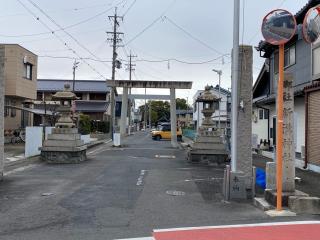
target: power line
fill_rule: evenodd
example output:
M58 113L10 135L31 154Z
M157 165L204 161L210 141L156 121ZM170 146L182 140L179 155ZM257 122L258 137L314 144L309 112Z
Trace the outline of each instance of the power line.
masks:
M28 0L28 2L29 2L43 14L52 22L58 27L71 38L82 48L86 51L92 56L96 59L99 60L100 60L99 57L98 57L93 53L85 46L76 38L68 32L50 16L42 9L35 3L31 0ZM105 66L109 67L110 69L110 66L105 64Z
M134 61L136 62L140 62L157 63L161 63L170 61L174 61L179 63L193 65L197 65L208 64L216 61L226 56L229 56L229 54L225 54L216 58L204 61L198 62L190 62L182 60L175 58L170 58L158 60L148 59L138 59ZM60 56L44 55L40 55L37 57L49 58L74 59L74 57L68 56ZM102 59L98 60L93 58L86 57L79 59L89 60L97 62L113 62L110 60L106 60ZM119 60L123 61L124 62L128 62L128 60L120 58ZM126 52L125 48L121 48L124 50L125 55L128 55L127 50Z
M123 16L124 18L127 14L135 4L137 1L138 0L134 0L125 12L124 12Z
M66 47L70 50L71 50L73 54L74 54L79 58L85 62L89 67L101 77L104 79L106 78L90 64L84 60L83 60L81 56L66 43L63 39L53 32L52 31L50 27L44 22L35 14L22 2L20 1L22 0L17 0L20 4L21 5L33 16L44 26L50 31L51 31L54 36Z
M248 43L251 44L251 43L257 36L260 32L262 30L258 29L253 36L249 39ZM287 0L282 0L282 2L275 8L280 8Z
M72 28L90 21L108 12L114 8L114 6L113 6L91 17L85 19L76 23L57 29L52 30L47 32L34 33L30 34L12 35L8 35L0 34L1 37L13 38L24 37L40 36L43 35L52 34L53 32L57 32ZM123 1L122 1L114 5L116 6L120 5ZM18 1L20 2L21 1L17 0Z
M197 37L196 37L186 30L173 21L173 20L166 16L162 17L170 22L168 23L170 23L174 26L179 29L194 40L198 42L209 49L218 54L223 55L225 54L223 53L222 53L216 49L212 47Z
M170 8L174 5L177 0L173 0L166 9L162 12L160 16L155 19L148 25L142 30L138 33L132 38L123 45L125 46L134 41L135 40L145 32L149 29L161 19L162 19L162 18Z

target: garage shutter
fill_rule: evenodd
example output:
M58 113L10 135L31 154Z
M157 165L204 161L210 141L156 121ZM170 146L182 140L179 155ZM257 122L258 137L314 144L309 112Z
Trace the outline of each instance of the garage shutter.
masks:
M312 164L314 164L320 166L320 91L310 92L308 99L308 133L307 137L308 139L308 162Z

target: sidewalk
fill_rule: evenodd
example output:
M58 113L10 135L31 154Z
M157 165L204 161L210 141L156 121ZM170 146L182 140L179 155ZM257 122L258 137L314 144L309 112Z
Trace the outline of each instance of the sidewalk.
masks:
M296 182L296 189L300 191L304 192L314 197L320 197L320 189L319 185L320 179L320 173L318 173L308 170L304 170L297 168L296 169L296 177L300 178L302 180ZM273 159L258 154L254 154L252 155L253 159L253 165L258 168L265 170L267 161L268 162L273 161ZM185 148L189 145L193 143L193 141L187 137L183 137L183 143L180 144Z
M296 177L300 178L302 180L300 181L296 181L296 189L300 191L304 192L314 197L320 197L320 189L319 185L320 177L320 173L318 173L308 170L303 170L299 168L296 168ZM253 154L253 165L264 170L265 170L266 166L266 162L271 162L274 160L273 159L257 154Z

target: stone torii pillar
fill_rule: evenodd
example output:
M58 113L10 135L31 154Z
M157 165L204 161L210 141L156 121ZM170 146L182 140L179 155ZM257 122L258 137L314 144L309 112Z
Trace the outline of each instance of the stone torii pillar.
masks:
M177 138L177 128L176 111L176 101L175 92L175 88L170 88L170 110L171 128L171 141L172 147L176 148L178 147Z
M0 49L0 180L4 179L3 178L4 164L4 98L5 92L4 88L5 88L4 69L4 49L2 46Z
M128 87L123 87L122 101L121 112L120 130L121 137L122 135L123 137L126 133L127 118L128 108Z

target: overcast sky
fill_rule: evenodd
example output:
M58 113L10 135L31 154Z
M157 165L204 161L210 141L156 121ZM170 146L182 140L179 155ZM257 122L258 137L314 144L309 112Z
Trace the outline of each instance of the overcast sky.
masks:
M124 33L123 42L125 46L118 49L119 58L126 60L130 51L137 56L136 69L133 79L152 80L162 80L193 81L193 87L191 91L181 90L177 91L177 97L189 98L189 103L196 90L204 88L207 84L214 85L218 84L218 75L211 70L214 68L223 71L222 80L222 86L228 89L231 85L231 63L230 54L232 46L233 14L233 0L81 0L32 0L39 8L35 7L29 0L20 0L26 7L21 6L18 0L1 0L0 25L0 42L5 43L17 43L30 50L39 56L38 78L53 78L72 79L72 72L73 58L78 57L110 61L112 57L111 47L107 40L106 31L112 31L112 25L107 16L113 14L116 5L120 16L125 14L124 19L120 24L120 31ZM289 10L294 14L306 4L308 0L242 0L241 13L241 21L240 42L256 46L262 38L260 31L261 19L271 10L279 7ZM76 73L77 79L100 79L111 78L111 62L82 61ZM264 61L254 49L254 82ZM123 68L117 71L116 79L128 79L128 74L123 63ZM185 64L173 60L160 62L149 62L140 60L165 60L176 59L180 61L192 63L199 63L218 59L204 64ZM168 90L148 90L148 93L168 94ZM57 31L53 34L47 32L63 27L74 26L67 28L63 31ZM143 89L133 91L133 93L143 93ZM71 57L69 59L52 57ZM46 17L44 13L52 19ZM53 21L60 26L55 25Z

